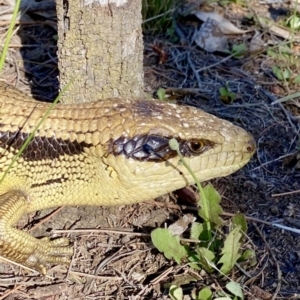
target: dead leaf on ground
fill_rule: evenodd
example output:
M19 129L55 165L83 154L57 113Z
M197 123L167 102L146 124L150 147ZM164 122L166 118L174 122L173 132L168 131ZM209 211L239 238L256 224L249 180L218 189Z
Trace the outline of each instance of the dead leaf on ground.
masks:
M226 35L222 32L218 22L212 19L208 18L202 25L200 29L195 31L192 39L198 46L211 53L217 51L224 52L229 52L225 50L228 48L227 47L227 43L228 39Z
M169 226L168 228L172 233L173 235L177 235L179 236L187 229L189 225L195 221L196 219L193 215L189 214L187 214L185 215L174 223Z
M262 39L262 33L259 31L255 30L255 33L250 42L249 48L251 53L256 53L261 51L265 49L266 45L264 41Z
M249 30L242 30L238 28L229 21L222 16L214 12L207 12L197 11L193 11L192 14L193 14L198 18L204 22L205 22L209 19L211 19L217 22L221 31L225 34L241 34L251 31Z

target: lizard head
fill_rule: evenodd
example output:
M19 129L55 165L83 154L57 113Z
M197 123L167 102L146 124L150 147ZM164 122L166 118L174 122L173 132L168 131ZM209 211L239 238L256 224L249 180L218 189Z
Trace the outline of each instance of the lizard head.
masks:
M181 158L177 151L170 147L169 141L174 138L178 143L178 150L194 172L199 181L209 180L213 178L226 176L236 171L245 165L255 152L255 142L252 136L241 128L227 121L220 119L197 108L165 103L154 101L134 101L125 104L120 103L115 107L122 115L123 122L122 127L123 134L109 140L109 144L105 162L115 171L120 183L124 186L123 193L130 191L131 199L133 195L147 199L159 196L191 184L195 183L193 177L181 162Z

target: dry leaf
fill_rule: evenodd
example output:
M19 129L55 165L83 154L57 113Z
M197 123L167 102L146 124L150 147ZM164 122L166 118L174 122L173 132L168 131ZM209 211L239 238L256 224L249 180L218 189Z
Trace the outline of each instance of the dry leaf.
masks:
M224 52L227 48L227 37L221 30L219 26L219 23L212 19L208 18L202 25L200 29L199 30L195 30L192 40L195 41L198 46L211 53L217 51Z
M168 228L173 235L177 235L179 236L188 228L189 224L194 222L196 219L193 215L189 214L187 214L182 217L182 218L178 220L174 223L169 226Z
M255 53L265 49L265 42L261 39L262 33L256 30L255 29L255 33L250 42L250 46L249 48L251 53Z
M242 34L250 31L241 30L234 25L229 21L220 15L214 12L207 12L197 11L193 11L192 14L196 15L198 18L204 22L205 22L209 19L211 19L217 22L218 23L221 30L224 34Z

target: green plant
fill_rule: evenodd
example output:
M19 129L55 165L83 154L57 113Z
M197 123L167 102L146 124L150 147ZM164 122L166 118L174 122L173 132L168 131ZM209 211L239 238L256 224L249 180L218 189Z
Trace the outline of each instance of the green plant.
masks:
M279 81L285 82L287 86L291 83L296 84L300 84L300 76L298 72L299 68L299 63L300 61L297 55L295 55L294 42L295 35L299 32L300 26L300 18L295 5L292 15L288 16L284 21L283 19L280 23L281 27L276 25L274 26L287 33L289 37L289 40L278 44L276 46L268 48L267 54L274 59L274 63L272 69L273 73ZM261 21L269 26L273 26L269 19L260 18Z
M242 44L234 44L232 48L232 51L231 51L235 58L243 58L247 50L247 47L245 43L240 43Z
M143 27L144 30L149 31L157 33L161 33L166 31L172 27L173 14L177 6L181 4L183 0L163 0L165 1L157 0L143 0L142 5Z
M227 84L225 87L221 87L219 90L220 98L223 103L228 104L233 102L236 98L236 94L231 92L231 91Z
M224 292L226 291L220 291L217 296L213 298L213 293L211 290L211 288L207 287L202 288L199 292L193 291L192 292L192 299L197 300L231 300L244 299L244 296L241 288L240 285L234 282L228 282L225 287L230 292L228 293ZM169 291L169 295L172 300L182 300L184 299L183 292L182 288L175 285L172 285Z
M295 14L291 16L286 20L286 25L290 27L293 30L299 30L300 28L300 19L298 15Z
M289 82L296 84L300 81L298 73L298 69L300 65L300 61L298 57L294 56L290 45L283 44L276 47L268 48L267 52L268 56L274 59L274 64L272 70L277 79L288 83Z
M247 223L243 214L238 214L234 216L226 222L221 219L222 210L220 204L221 197L210 183L203 188L186 162L179 151L177 140L171 139L169 143L171 148L177 151L183 164L194 178L200 194L199 208L198 215L203 219L202 223L196 222L192 223L189 237L195 241L195 245L182 244L180 237L173 234L168 228L159 228L152 231L151 236L152 241L155 247L169 259L174 259L178 264L183 262L188 264L193 270L204 270L208 273L218 272L221 276L225 276L230 273L237 262L247 262L250 267L256 264L255 252L250 249L243 250L243 244L245 240L245 234L247 230ZM203 300L214 299L212 295L226 299L243 299L242 287L238 284L228 279L228 282L225 287L228 292L222 291L215 291L213 294L210 288L206 287L194 293L193 299ZM179 285L173 282L169 286L171 299L178 300L184 299L180 284L185 284L194 281L190 278L186 278L181 281Z
M160 88L156 91L158 92L156 93L159 100L164 101L166 101L166 92L164 88Z

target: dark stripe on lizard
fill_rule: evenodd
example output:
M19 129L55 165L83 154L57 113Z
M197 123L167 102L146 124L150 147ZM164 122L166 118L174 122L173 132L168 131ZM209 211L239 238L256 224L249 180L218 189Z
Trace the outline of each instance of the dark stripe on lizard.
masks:
M153 134L148 135L137 135L131 138L129 138L122 136L115 140L108 141L107 154L112 154L116 156L121 155L137 160L160 162L168 160L170 158L177 156L177 152L173 150L169 147L169 140L172 138ZM36 161L50 159L52 160L58 158L62 155L66 155L70 156L77 155L84 152L84 148L94 147L95 146L84 142L71 141L67 139L56 138L54 137L50 138L41 136L35 136L21 155L26 161ZM208 140L202 139L197 139L183 140L185 139L176 138L179 143L179 148L182 155L188 157L198 155L203 153L214 146L214 143ZM16 132L0 132L0 147L4 149L8 149L12 147L15 151L19 151L28 136L28 133Z

